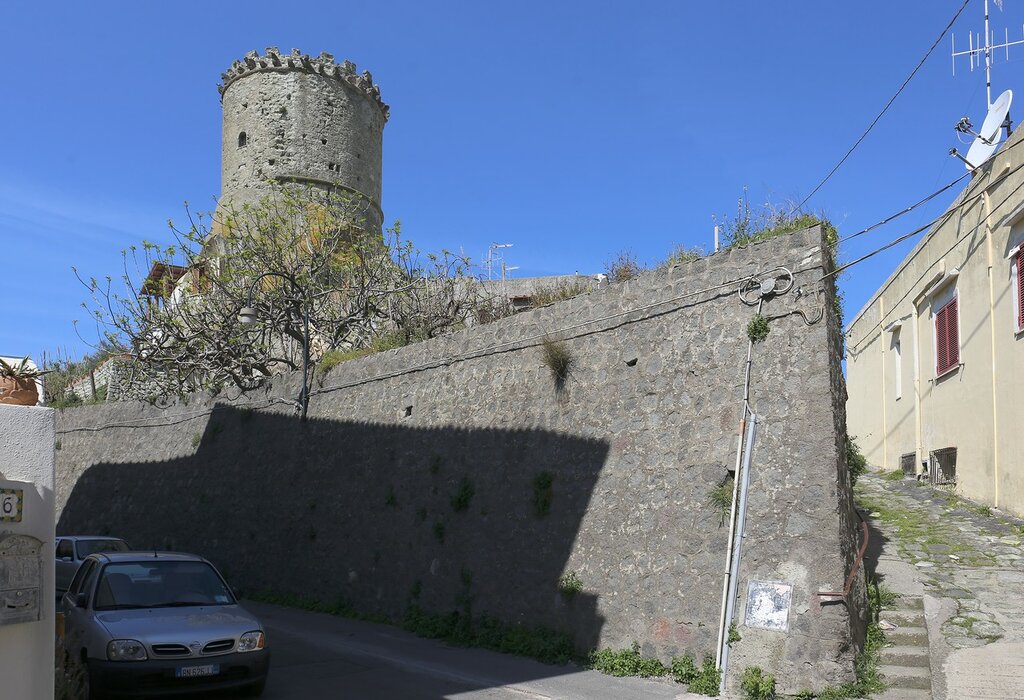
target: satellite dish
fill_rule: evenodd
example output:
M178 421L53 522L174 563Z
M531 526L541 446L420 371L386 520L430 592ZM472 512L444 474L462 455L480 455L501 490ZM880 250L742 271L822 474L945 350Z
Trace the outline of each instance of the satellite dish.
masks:
M1007 117L1012 100L1012 90L1005 90L991 106L979 132L981 138L987 141L996 142L999 140L1000 130Z
M975 139L964 158L965 165L968 170L973 170L985 163L990 158L999 145L995 141L988 143L979 137Z
M966 155L962 157L967 169L973 170L985 163L993 154L998 147L1003 126L1006 122L1012 100L1012 90L1005 90L991 106L979 132L975 134L976 136Z

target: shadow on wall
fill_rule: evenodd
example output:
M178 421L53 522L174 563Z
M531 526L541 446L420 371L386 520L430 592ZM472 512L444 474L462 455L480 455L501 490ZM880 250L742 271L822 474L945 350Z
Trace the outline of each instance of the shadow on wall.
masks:
M400 619L413 602L434 613L472 612L474 619L486 614L514 624L539 625L570 633L580 651L596 647L603 620L596 612L596 596L581 592L571 596L560 593L558 585L610 446L606 442L540 430L425 428L312 419L304 423L292 416L217 405L193 456L160 462L96 463L79 477L60 516L57 532L124 535L136 549L173 549L206 555L242 592L301 596L333 605L343 604L361 613Z

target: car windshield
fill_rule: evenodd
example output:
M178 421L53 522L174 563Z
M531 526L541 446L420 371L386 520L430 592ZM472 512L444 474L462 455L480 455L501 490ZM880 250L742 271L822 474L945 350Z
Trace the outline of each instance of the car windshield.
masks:
M108 552L129 551L129 547L123 540L117 539L96 539L92 540L80 540L76 543L79 559L83 559L91 554L101 552Z
M199 561L155 561L119 562L107 564L104 568L97 586L94 606L96 610L218 605L229 605L235 603L232 594L215 570L207 563Z

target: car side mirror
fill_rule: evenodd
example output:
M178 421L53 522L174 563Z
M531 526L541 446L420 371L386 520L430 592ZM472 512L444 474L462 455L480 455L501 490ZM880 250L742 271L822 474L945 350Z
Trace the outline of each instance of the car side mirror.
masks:
M80 593L75 596L74 600L74 604L76 607L83 608L87 607L88 603L88 595L85 593Z

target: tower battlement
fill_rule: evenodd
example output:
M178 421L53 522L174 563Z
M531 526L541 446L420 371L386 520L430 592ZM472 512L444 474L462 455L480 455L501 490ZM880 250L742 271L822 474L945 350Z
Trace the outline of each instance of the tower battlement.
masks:
M277 47L267 47L263 56L256 51L251 51L241 60L236 60L229 69L222 74L218 90L222 99L226 90L238 79L254 73L296 71L320 75L343 82L362 93L379 107L386 121L389 114L389 106L382 101L379 85L374 84L372 74L366 70L357 75L355 64L347 60L337 64L332 53L322 52L316 57L304 54L298 49L292 49L291 54L282 54Z

